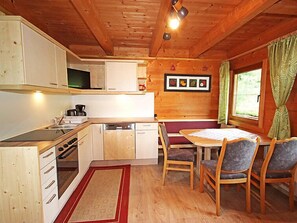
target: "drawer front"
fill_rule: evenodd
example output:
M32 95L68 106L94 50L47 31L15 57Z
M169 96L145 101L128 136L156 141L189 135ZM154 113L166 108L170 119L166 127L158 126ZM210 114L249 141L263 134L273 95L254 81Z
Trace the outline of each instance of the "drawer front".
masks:
M158 123L136 123L136 130L157 130L158 128Z
M42 195L43 201L50 193L51 192L56 188L57 188L57 178L56 174L53 174L46 182L42 184Z
M39 155L41 156L39 156L40 162L40 169L41 169L51 162L51 161L55 160L56 157L55 152L55 147L52 147L52 148L45 152Z
M42 186L46 181L48 181L52 175L55 175L56 176L57 169L56 166L56 160L53 160L53 161L43 168L42 168L40 172L41 178L41 182Z
M43 201L43 207L44 219L44 223L52 223L56 217L59 211L58 193L57 186Z

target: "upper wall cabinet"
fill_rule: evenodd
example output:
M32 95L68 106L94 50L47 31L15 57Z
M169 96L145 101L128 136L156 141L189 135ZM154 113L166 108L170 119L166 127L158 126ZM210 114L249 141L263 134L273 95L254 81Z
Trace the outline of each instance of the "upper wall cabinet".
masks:
M137 63L135 62L105 62L106 82L106 90L109 91L138 91L137 74Z
M0 31L1 35L0 48L0 59L1 63L0 70L0 84L5 85L17 85L21 84L55 88L60 87L67 88L66 52L37 32L27 26L20 21L0 21Z

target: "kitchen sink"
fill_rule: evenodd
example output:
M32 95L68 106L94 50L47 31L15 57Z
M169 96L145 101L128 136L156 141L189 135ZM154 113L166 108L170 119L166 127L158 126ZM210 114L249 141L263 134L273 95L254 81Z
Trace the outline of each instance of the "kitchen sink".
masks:
M76 124L63 124L61 125L54 125L46 127L45 129L52 130L68 129L73 129L78 125Z

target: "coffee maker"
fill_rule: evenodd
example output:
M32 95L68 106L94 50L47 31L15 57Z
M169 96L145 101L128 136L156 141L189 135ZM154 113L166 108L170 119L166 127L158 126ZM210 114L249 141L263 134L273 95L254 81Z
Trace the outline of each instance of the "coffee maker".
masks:
M85 105L80 104L76 104L78 105L75 105L76 111L76 116L86 116L87 115L85 111L84 112L85 108Z

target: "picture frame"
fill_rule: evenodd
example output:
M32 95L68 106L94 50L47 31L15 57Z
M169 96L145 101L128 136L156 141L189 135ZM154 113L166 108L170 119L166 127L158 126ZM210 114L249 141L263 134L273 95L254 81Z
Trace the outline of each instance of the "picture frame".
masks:
M211 75L193 75L185 74L164 74L164 91L186 92L210 92L211 90Z

